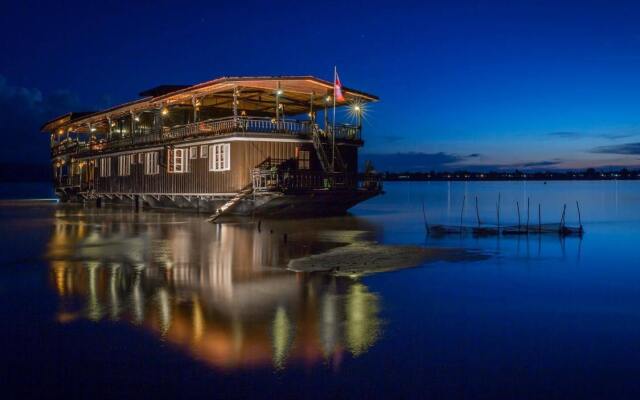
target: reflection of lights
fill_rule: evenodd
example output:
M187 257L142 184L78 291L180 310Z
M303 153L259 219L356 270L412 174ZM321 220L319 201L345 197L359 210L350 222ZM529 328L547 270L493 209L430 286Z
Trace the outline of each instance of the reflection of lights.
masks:
M194 342L198 342L202 337L205 329L205 325L202 307L199 300L197 296L193 295L193 338Z
M110 288L109 286L111 303L110 312L110 316L112 320L117 320L119 316L120 310L120 303L118 290L118 286L120 274L120 267L118 264L114 264L111 268L110 281Z
M343 354L361 355L380 340L382 324L378 317L379 299L362 285L336 285L335 281L301 279L295 284L296 276L284 271L266 268L286 261L292 254L283 252L277 238L243 226L219 225L216 230L201 231L199 224L173 223L185 221L182 215L168 222L166 215L156 217L153 213L129 218L129 213L122 213L115 219L91 212L59 210L55 211L56 223L48 247L51 270L50 285L61 295L59 321L70 321L80 317L96 321L116 317L183 347L192 355L216 366L231 368L261 365L280 370L301 359L308 363L325 362L338 367ZM84 305L82 312L75 314L78 298ZM289 304L299 304L302 299L304 308L289 308ZM169 223L159 228L158 220ZM96 261L77 262L77 258ZM72 294L74 302L67 301Z
M158 304L158 308L160 323L160 329L162 336L165 336L169 329L171 324L171 318L170 297L168 293L166 288L160 288L157 293L156 298Z
M53 264L53 268L55 279L55 284L57 292L61 296L65 296L66 292L65 277L65 270L66 270L64 262L55 261L51 264Z
M323 296L321 304L321 316L320 333L323 353L325 357L329 357L335 350L338 340L338 312L337 295L328 293Z
M352 285L347 296L346 313L346 344L348 349L354 356L358 356L366 352L378 339L380 335L381 323L378 317L379 305L378 295L368 292L367 287L359 283Z
M276 311L275 317L274 319L272 332L273 350L273 363L276 369L283 369L287 358L292 337L292 327L288 317L287 317L286 312L281 305Z
M102 307L99 302L97 290L97 274L99 266L97 262L88 262L87 268L89 271L89 297L87 307L87 318L93 321L97 321L101 319L102 315Z
M139 325L143 322L144 318L144 302L143 291L141 285L141 276L140 271L136 271L136 273L133 284L131 299L130 301L132 310L133 318L133 324Z

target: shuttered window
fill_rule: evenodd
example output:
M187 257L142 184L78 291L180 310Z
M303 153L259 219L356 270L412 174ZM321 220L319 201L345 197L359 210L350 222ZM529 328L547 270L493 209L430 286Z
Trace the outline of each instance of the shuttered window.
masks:
M209 148L209 171L225 171L230 170L230 144L226 143L227 144L221 144L211 145Z
M201 145L200 148L200 158L207 158L208 152L208 146L206 145Z
M121 176L129 176L130 174L132 156L130 155L122 155L118 156L118 175Z
M110 156L105 158L101 158L100 161L100 177L110 177L111 175L111 160Z
M145 153L145 160L144 164L145 170L145 175L154 175L159 173L158 153L154 151L155 152L149 152Z
M197 159L198 157L198 148L197 146L193 146L189 148L189 158L192 159Z

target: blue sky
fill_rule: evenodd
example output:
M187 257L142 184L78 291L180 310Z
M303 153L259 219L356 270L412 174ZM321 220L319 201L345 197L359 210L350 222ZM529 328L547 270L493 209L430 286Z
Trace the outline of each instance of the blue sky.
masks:
M5 135L13 134L14 145L0 149L0 160L15 160L30 149L34 161L47 162L47 139L36 132L43 120L59 112L100 108L133 99L140 90L163 83L194 83L225 75L316 75L330 80L333 66L337 64L343 84L379 95L382 101L370 107L365 124L366 152L380 163L380 170L393 164L395 169L508 168L575 168L640 164L640 5L629 2L582 1L578 2L526 1L420 2L251 2L101 2L22 2L6 4L0 17L0 53L0 119Z

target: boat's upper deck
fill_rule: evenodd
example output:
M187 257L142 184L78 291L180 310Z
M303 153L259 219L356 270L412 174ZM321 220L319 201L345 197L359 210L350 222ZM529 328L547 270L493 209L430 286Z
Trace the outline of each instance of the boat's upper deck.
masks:
M69 154L90 155L94 153L117 151L125 148L174 143L207 137L235 134L251 134L274 137L281 136L310 137L314 134L335 137L336 141L346 141L362 144L361 129L362 113L367 103L378 100L376 96L342 87L343 99L337 99L331 82L308 76L298 77L258 77L222 78L190 86L166 85L142 92L143 98L98 112L84 113L70 113L43 124L42 130L51 134L52 157ZM334 123L332 111L334 105L339 108L348 108L349 123Z

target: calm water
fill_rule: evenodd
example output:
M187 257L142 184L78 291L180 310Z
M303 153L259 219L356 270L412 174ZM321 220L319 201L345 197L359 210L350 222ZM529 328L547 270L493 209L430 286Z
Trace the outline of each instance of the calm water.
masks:
M192 214L72 207L44 203L0 202L0 354L3 360L0 381L3 397L178 396L217 398L307 397L536 398L638 398L640 390L640 294L640 182L450 183L387 183L385 195L355 207L352 216L320 220L274 221L244 221L213 225ZM384 243L474 249L490 255L486 261L439 263L357 279L287 272L288 260L341 246L357 237ZM422 200L430 223L460 223L463 198L467 198L462 220L472 225L476 221L475 196L483 222L495 223L497 194L501 194L501 222L517 223L516 200L520 205L524 223L530 198L530 222L537 223L539 202L543 222L559 222L563 204L568 204L567 222L577 224L576 200L580 201L585 238L532 237L475 239L471 237L424 238Z

